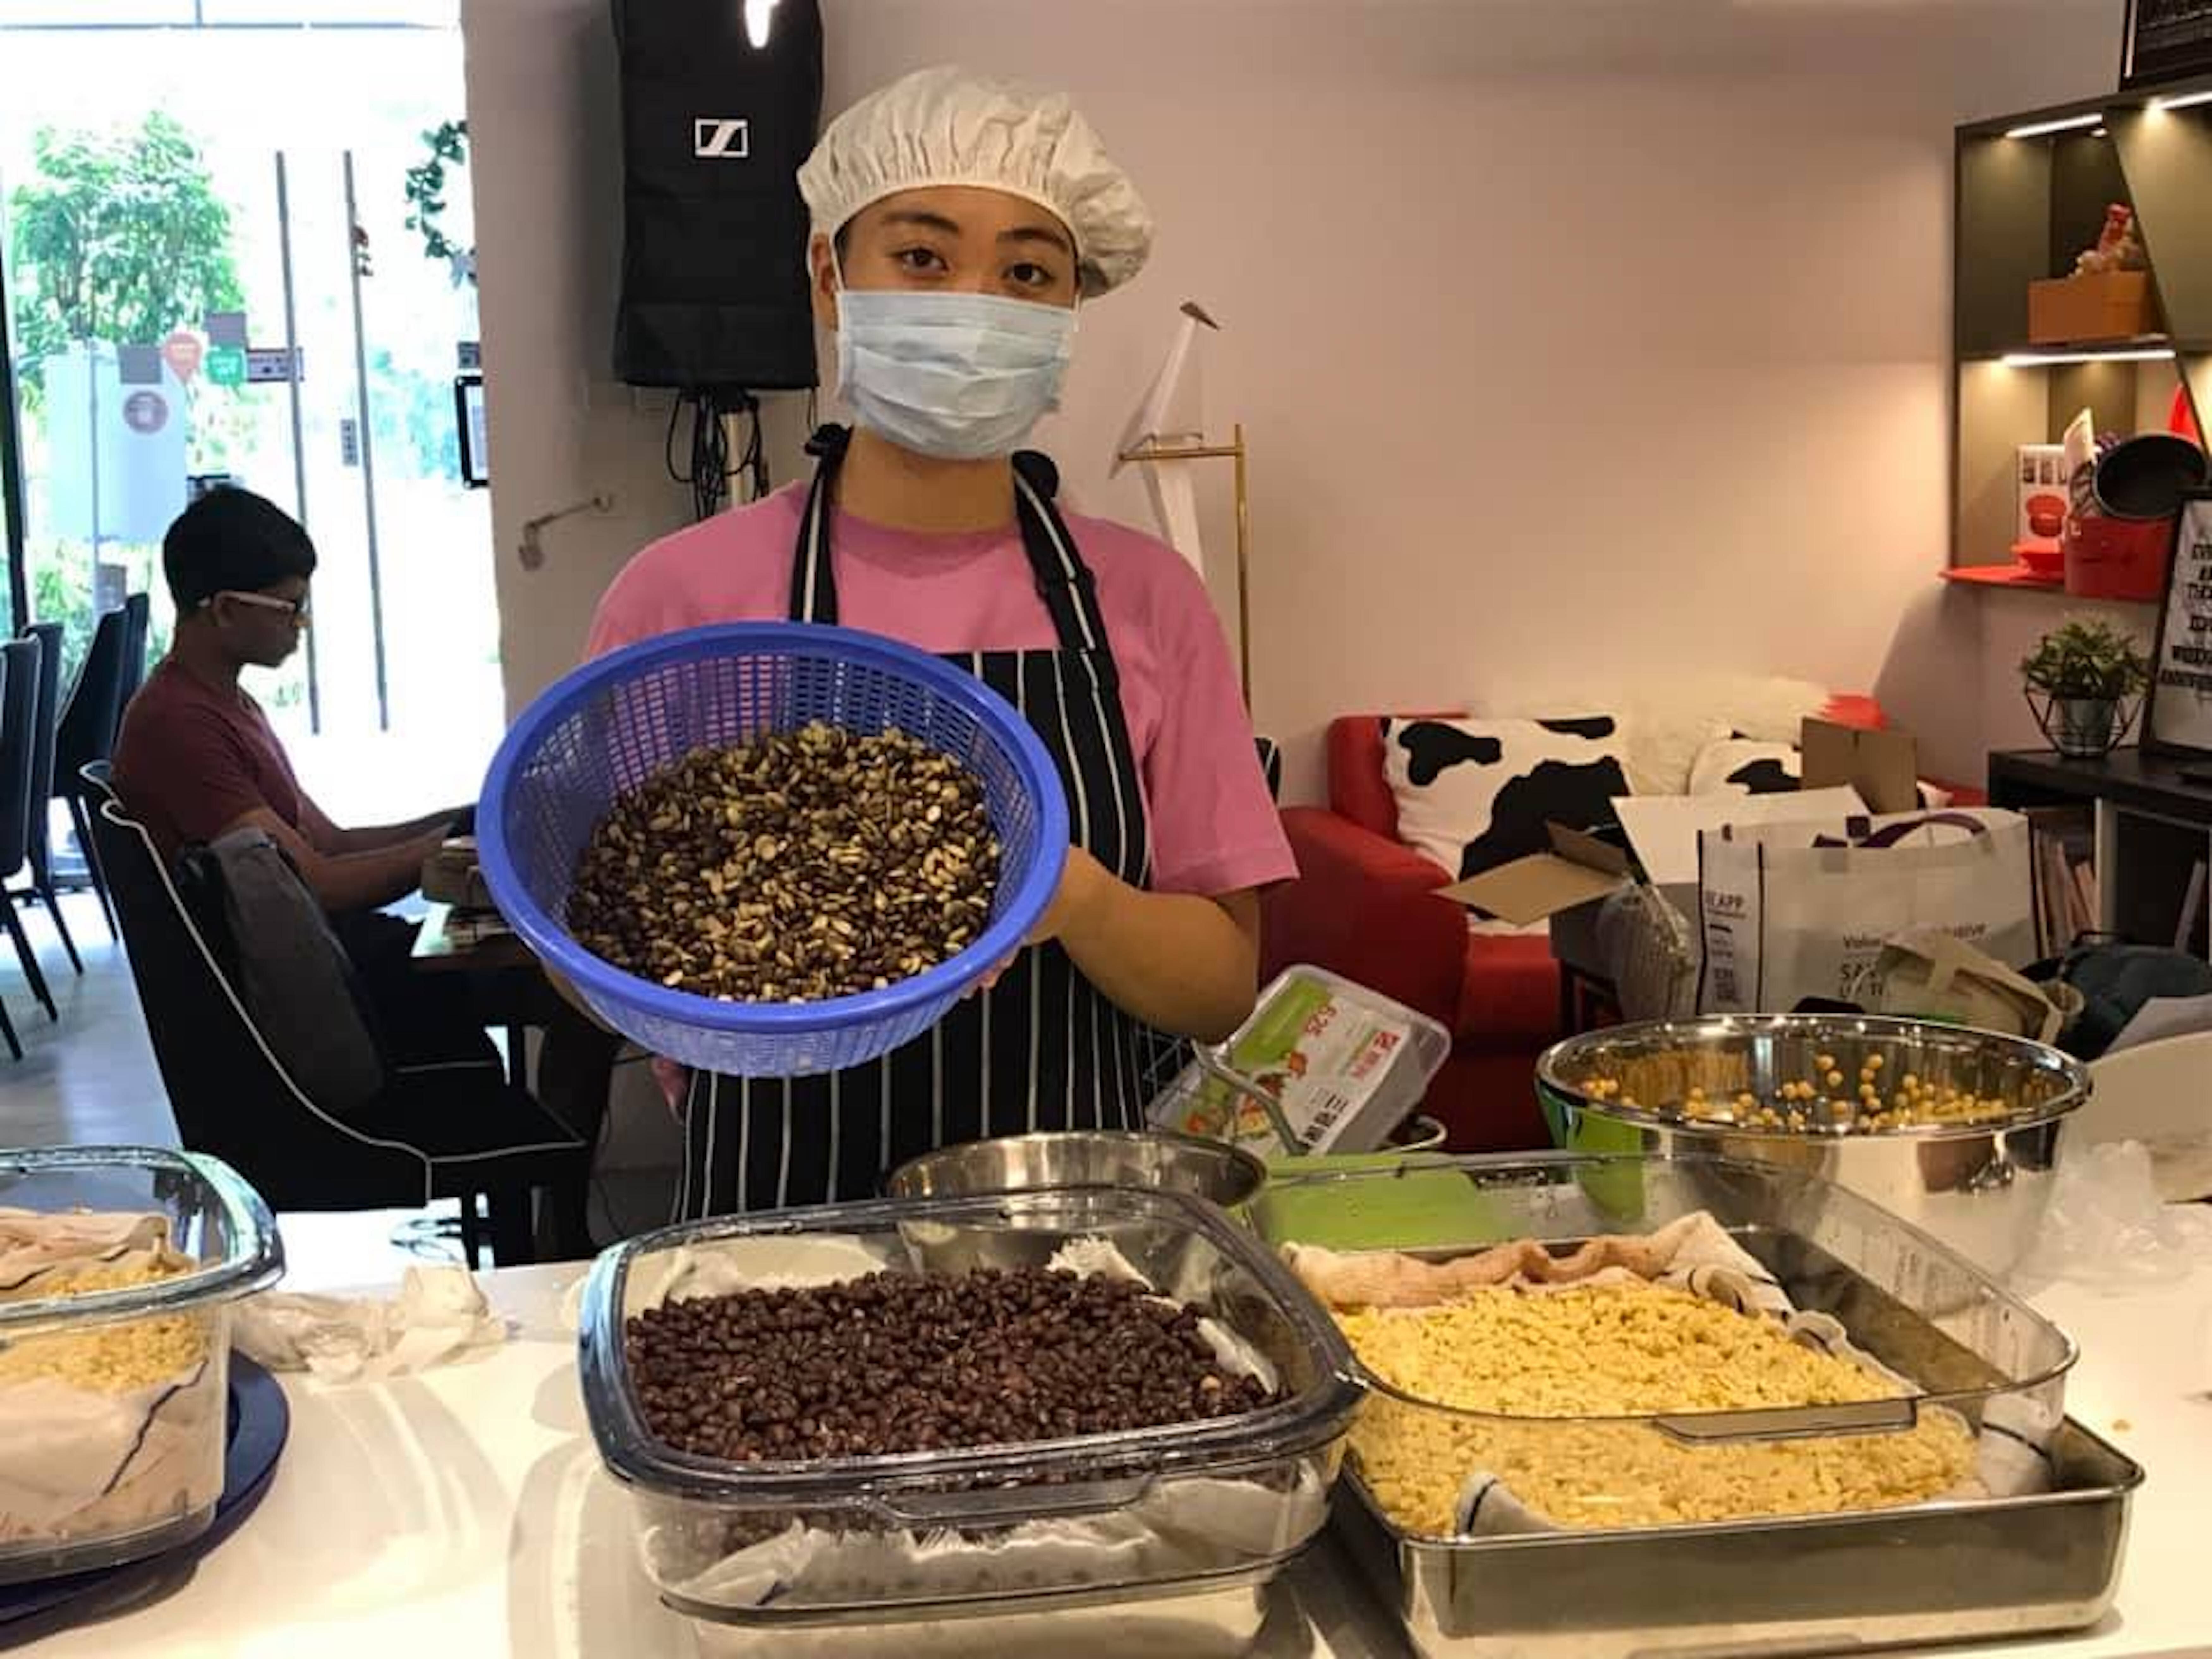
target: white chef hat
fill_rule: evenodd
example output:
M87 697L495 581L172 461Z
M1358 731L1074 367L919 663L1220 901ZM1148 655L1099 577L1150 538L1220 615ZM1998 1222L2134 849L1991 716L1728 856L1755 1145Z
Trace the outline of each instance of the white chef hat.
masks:
M895 192L928 186L969 185L1003 191L1028 199L1053 212L1073 233L1084 295L1097 296L1130 279L1145 264L1152 241L1152 218L1129 179L1107 155L1097 136L1065 94L989 79L950 65L918 70L867 95L833 120L798 173L798 182L817 233L833 236L864 208Z

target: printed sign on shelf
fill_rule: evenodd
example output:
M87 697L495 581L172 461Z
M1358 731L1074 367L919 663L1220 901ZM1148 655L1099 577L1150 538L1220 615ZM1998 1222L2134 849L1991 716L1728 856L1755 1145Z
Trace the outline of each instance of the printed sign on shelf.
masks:
M2146 746L2154 750L2212 756L2212 491L2185 498L2178 516L2167 590L2161 610L2145 721Z

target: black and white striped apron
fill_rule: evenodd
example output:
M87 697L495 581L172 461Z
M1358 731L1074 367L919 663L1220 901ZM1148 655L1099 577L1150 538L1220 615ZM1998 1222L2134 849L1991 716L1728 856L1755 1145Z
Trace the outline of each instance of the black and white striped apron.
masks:
M685 1161L677 1204L680 1218L877 1196L884 1173L926 1150L986 1137L1050 1129L1144 1127L1150 1030L1097 991L1057 944L1025 950L992 989L960 1002L932 1031L878 1060L838 1073L789 1079L744 1079L695 1073L687 1088ZM949 657L1018 708L1054 757L1067 793L1072 839L1122 880L1142 887L1150 875L1148 818L1094 581L1053 503L1057 474L1042 455L1014 457L1018 526L1030 565L1059 641L1055 649L986 652ZM792 619L835 624L839 613L829 535L830 507L847 434L826 428L812 446L820 456L793 555Z

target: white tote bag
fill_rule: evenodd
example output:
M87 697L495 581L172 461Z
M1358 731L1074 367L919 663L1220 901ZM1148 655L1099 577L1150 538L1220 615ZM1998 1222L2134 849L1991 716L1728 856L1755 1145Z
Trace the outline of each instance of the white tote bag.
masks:
M1850 819L1839 831L1803 823L1706 831L1700 835L1700 920L1704 955L1698 1006L1705 1012L1788 1012L1808 997L1869 1006L1875 966L1887 939L1911 928L1932 928L1957 938L2011 968L2023 967L2036 957L2029 823L2016 813L1979 810Z

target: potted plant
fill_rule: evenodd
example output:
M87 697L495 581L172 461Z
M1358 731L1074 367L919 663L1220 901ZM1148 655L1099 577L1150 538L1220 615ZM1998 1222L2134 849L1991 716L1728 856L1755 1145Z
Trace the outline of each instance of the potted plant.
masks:
M2133 725L2149 674L2149 661L2130 633L2109 622L2095 618L2072 619L2044 636L2021 664L2027 700L2047 739L2061 756L2092 758L2106 753L2122 740Z

